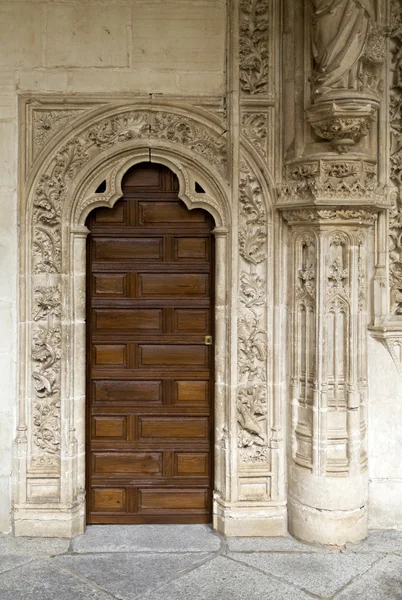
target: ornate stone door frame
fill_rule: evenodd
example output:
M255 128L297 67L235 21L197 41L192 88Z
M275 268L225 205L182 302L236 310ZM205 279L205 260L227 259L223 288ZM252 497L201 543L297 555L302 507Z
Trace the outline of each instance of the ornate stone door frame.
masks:
M181 104L156 105L143 101L131 103L116 99L108 104L92 97L70 100L46 97L21 99L21 125L20 242L19 404L15 449L13 522L15 535L70 536L83 532L85 525L84 504L85 482L85 338L86 216L96 206L112 206L121 196L121 179L132 165L149 160L163 164L175 172L180 182L180 197L190 209L199 207L209 211L215 219L216 250L215 463L214 526L229 535L282 534L286 529L283 489L283 449L280 436L281 415L279 395L274 393L274 364L273 341L278 334L273 317L273 256L273 235L269 235L272 207L272 194L266 177L247 143L242 145L240 184L237 191L229 185L232 162L224 123L211 113ZM106 181L106 192L95 192L102 181ZM204 193L196 193L196 182L202 186Z

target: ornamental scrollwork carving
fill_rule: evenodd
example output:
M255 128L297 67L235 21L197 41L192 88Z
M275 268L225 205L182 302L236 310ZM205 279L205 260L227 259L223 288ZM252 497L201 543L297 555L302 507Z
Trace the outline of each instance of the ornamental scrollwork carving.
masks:
M391 0L391 20L392 26L391 33L392 71L389 114L390 126L390 179L393 186L391 193L392 206L389 217L389 264L391 315L402 315L402 0Z
M239 288L240 311L238 325L238 362L239 384L237 407L239 430L239 455L241 462L250 463L266 462L268 458L267 453L261 453L259 447L264 447L267 443L267 390L266 386L267 374L266 294L267 244L266 216L261 189L246 165L242 164L240 187L240 212L239 249L241 260Z
M361 224L374 224L377 219L377 213L375 210L363 209L342 208L336 209L318 209L314 208L310 209L306 208L307 209L300 208L302 209L289 210L287 209L282 211L283 216L287 222L291 223L304 222L330 221L341 220L351 221L351 220L359 222Z
M33 146L33 155L35 157L51 138L74 120L84 110L76 109L63 109L61 110L53 109L47 110L37 110L33 111L33 132L32 136Z
M227 141L223 134L220 136L214 135L205 127L181 116L170 114L172 113L156 113L152 126L151 132L154 137L182 144L203 156L224 175L226 175L227 147Z
M34 441L38 447L51 453L57 453L60 449L60 400L59 396L60 386L59 378L61 351L61 334L59 328L41 325L34 331L33 338L32 358L36 366L32 374L36 395L34 403L33 421L34 427Z
M240 67L240 85L242 93L249 95L267 94L269 82L269 60L268 37L268 24L269 0L241 0L240 7L240 55L239 59Z
M265 157L267 157L267 150L268 120L267 115L263 113L242 113L242 128L245 135L255 148Z
M61 317L61 294L60 285L55 286L40 286L35 288L35 302L36 308L32 319L35 321L41 320L50 315L57 317Z

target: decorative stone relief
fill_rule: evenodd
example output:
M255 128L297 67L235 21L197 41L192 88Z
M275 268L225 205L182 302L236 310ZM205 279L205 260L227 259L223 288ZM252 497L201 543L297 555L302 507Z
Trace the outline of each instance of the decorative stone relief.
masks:
M392 71L389 115L390 125L390 179L392 184L391 197L392 206L389 218L389 234L390 238L389 255L390 299L391 304L390 309L392 315L402 315L402 0L391 0L391 33Z
M227 148L227 141L223 134L219 137L213 134L200 124L191 121L182 117L169 113L159 113L155 115L151 130L152 135L159 139L163 139L185 145L196 152L200 154L216 167L219 172L226 176Z
M61 304L61 226L63 202L67 191L76 174L95 154L127 141L155 137L183 145L202 155L219 171L225 171L226 157L226 139L200 123L196 123L187 118L165 112L130 111L108 118L103 118L78 136L69 141L57 152L36 188L33 201L34 209L33 217L34 271L35 275L50 274L55 284L47 287L39 285L35 288L33 321L47 321L46 325L41 323L33 332L32 358L34 365L32 373L36 395L33 416L35 430L34 442L43 451L54 454L60 450L60 355L61 331L60 326ZM259 262L255 244L247 238L245 242L251 260ZM245 326L254 327L248 321Z
M311 32L314 66L311 78L312 103L307 112L308 119L318 137L330 141L334 150L339 153L346 153L368 134L382 95L383 85L381 75L382 65L385 59L385 40L386 30L377 24L375 0L312 0L313 11Z
M250 113L244 112L242 115L242 131L252 144L260 153L263 157L267 158L267 147L266 149L268 132L268 118L266 114L262 113Z
M344 200L350 202L364 201L365 204L384 204L388 202L385 187L378 184L375 164L365 160L319 160L309 159L287 165L285 175L286 181L279 191L279 204L288 205L303 202L338 202Z
M83 110L78 109L61 109L37 110L33 111L33 136L32 140L33 144L33 155L35 158L40 151L53 136L71 123Z
M240 5L240 85L242 94L253 95L266 94L268 90L269 60L268 37L268 22L269 0L241 0Z
M336 209L324 209L310 208L291 210L283 210L282 214L289 223L296 223L302 221L312 222L317 221L333 221L337 220L356 221L361 224L374 224L377 219L377 214L376 210L341 207Z
M241 462L252 463L267 462L268 452L266 448L268 439L267 418L268 409L267 388L267 353L266 308L267 297L266 288L267 266L267 220L260 187L247 166L243 163L241 169L240 192L240 215L239 238L240 266L240 301L238 327L238 362L239 382L237 407L239 428L239 456Z

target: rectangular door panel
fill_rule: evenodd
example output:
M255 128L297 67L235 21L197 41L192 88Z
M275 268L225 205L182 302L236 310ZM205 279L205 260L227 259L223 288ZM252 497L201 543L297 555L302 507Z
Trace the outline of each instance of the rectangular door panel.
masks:
M111 367L125 367L127 363L127 348L125 344L94 344L94 366Z
M100 238L94 240L94 257L96 261L139 260L159 260L162 258L163 246L163 238L122 238L118 239L108 238Z
M195 511L206 510L208 507L208 490L202 489L141 489L139 492L139 512L146 511L160 510L177 511Z
M191 453L177 452L175 454L174 471L174 475L180 477L208 477L209 473L209 453Z
M110 438L125 440L127 433L127 420L126 416L94 416L92 419L92 430L94 439L105 438L112 439Z
M208 261L209 255L209 238L203 238L195 237L191 238L177 237L175 240L175 261L178 262L204 261L204 262Z
M94 295L99 296L112 297L110 296L123 297L126 295L127 285L127 273L107 273L103 274L99 273L93 275L93 285Z
M99 511L126 512L127 497L126 488L92 488L92 506L95 511Z
M206 334L210 333L210 313L209 309L174 309L173 329L173 333L182 334L196 334L194 333Z
M142 439L150 438L155 439L191 439L195 438L202 439L206 439L208 435L208 419L203 417L190 418L184 417L177 418L161 417L141 417L139 420L140 435Z
M168 273L139 273L139 292L138 297L143 298L155 298L180 297L181 299L190 298L205 298L209 293L208 278L208 274Z
M140 354L139 367L158 367L163 368L168 367L197 369L208 366L208 347L203 345L156 345L149 345L139 344Z
M93 398L95 403L131 403L137 405L162 404L162 381L117 381L100 380L93 383L94 387Z
M102 330L106 332L110 331L114 332L118 331L126 333L149 333L153 334L158 333L162 333L162 329L163 325L162 320L163 314L162 309L115 309L110 308L106 309L93 309L93 317L94 333L98 330Z
M162 476L162 457L161 453L157 453L145 452L141 453L137 452L126 453L118 452L112 452L108 453L94 452L93 457L93 473L96 475L102 475L106 474L119 476L126 475L144 478Z
M203 405L208 406L209 402L209 381L175 381L174 394L174 404L178 405L189 406L193 405L196 406Z
M139 201L139 225L160 225L164 226L168 225L191 226L198 226L205 223L206 219L206 215L204 211L200 210L194 210L190 212L182 202L174 201L159 202L155 201L147 202Z

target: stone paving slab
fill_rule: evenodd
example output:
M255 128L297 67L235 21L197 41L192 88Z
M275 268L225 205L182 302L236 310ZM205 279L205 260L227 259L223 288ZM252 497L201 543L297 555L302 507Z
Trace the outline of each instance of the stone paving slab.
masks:
M101 588L110 592L113 596L122 600L133 600L137 598L143 598L146 593L178 577L182 574L199 566L215 554L200 553L178 554L130 554L114 553L112 554L102 554L78 555L58 557L55 562L67 568L72 572L84 577Z
M289 536L285 536L283 537L234 537L227 538L227 545L229 550L235 552L309 552L313 553L326 551L326 550L318 547L303 543Z
M343 554L339 552L326 552L319 554L294 553L290 554L264 553L231 553L227 555L235 560L240 561L294 585L304 590L323 597L331 597L354 578L368 570L375 561L382 557L373 553L367 554Z
M204 565L155 591L144 596L142 600L311 600L311 596L284 583L269 577L250 568L223 557L217 557Z
M74 538L72 542L72 550L77 553L100 552L207 552L215 552L220 549L221 541L219 537L213 533L211 529L203 525L104 525L100 526L89 526L84 535Z
M402 532L393 530L386 530L382 531L371 531L368 538L358 544L347 544L346 549L355 552L389 552L402 551Z
M342 591L334 597L334 600L402 600L402 557L394 555L387 555L378 562L366 573L354 581Z
M72 574L51 563L49 559L43 559L0 575L0 600L113 600L113 596L96 588L92 585L79 579Z
M0 556L5 555L11 555L38 556L62 554L68 552L70 544L70 539L54 538L41 538L17 537L7 534L0 534Z
M31 557L19 556L10 555L8 556L0 556L0 574L5 573L5 572L28 563L35 559Z

